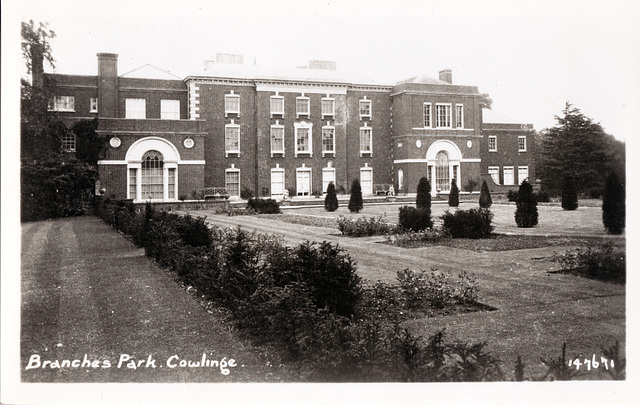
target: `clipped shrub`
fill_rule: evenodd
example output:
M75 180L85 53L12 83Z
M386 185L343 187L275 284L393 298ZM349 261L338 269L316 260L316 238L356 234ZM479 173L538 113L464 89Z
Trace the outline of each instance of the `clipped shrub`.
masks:
M241 198L247 200L252 199L254 196L254 192L250 189L248 187L244 187L241 189L240 196Z
M614 282L622 284L626 284L626 258L624 252L617 252L610 241L602 244L573 250L566 251L562 256L556 257L556 261L560 263L562 271L581 276L598 280Z
M247 204L247 208L255 211L260 214L276 214L280 213L279 202L275 200L268 198L270 199L250 198Z
M466 183L463 186L463 190L470 193L471 192L477 187L478 181L477 179L469 178L468 178Z
M486 181L483 181L481 189L481 193L479 199L479 204L481 208L489 208L492 204L492 200L490 192L487 184Z
M536 226L538 223L538 218L537 203L535 195L533 193L533 189L530 183L525 179L521 184L518 193L518 198L516 202L516 206L515 219L518 227L526 228Z
M349 211L357 213L361 211L363 207L363 203L361 186L359 180L355 179L352 184L350 198L348 207Z
M626 210L625 195L625 190L624 186L620 181L615 173L613 171L607 178L605 185L605 190L603 196L603 203L602 207L603 213L603 223L609 233L616 234L621 234L625 227Z
M336 193L336 189L334 183L330 182L327 188L327 193L325 197L324 205L326 210L330 212L336 211L338 209L339 205Z
M429 180L425 177L421 177L419 181L417 188L416 206L418 209L429 210L430 214L431 206L431 186Z
M568 175L563 178L562 184L561 205L564 210L574 210L578 208L578 194L576 184L574 178L570 175Z
M517 201L518 197L518 192L514 190L508 190L507 195L508 202L509 201L513 202Z
M430 207L421 209L408 206L399 207L399 221L398 225L401 230L408 231L419 232L433 227L433 222L431 219L431 212Z
M342 216L338 217L338 229L341 231L342 235L353 237L371 236L388 234L394 230L395 226L391 224L387 221L385 216L352 219Z
M466 210L457 210L454 214L448 211L442 216L443 222L442 228L452 237L457 238L470 238L474 239L491 237L490 236L494 228L492 224L493 215L490 210L481 208L477 208Z
M450 207L458 207L459 205L459 190L457 186L456 181L455 179L452 179L451 183L451 187L448 200L448 203Z
M393 245L401 247L410 247L413 245L420 244L425 242L430 243L436 243L445 238L449 238L450 236L447 232L437 228L428 228L418 232L412 231L408 231L386 235L387 242Z

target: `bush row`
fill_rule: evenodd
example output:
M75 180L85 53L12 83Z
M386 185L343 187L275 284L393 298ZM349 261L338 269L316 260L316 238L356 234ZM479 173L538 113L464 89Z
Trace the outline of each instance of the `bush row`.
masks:
M617 252L611 242L607 242L598 245L566 251L562 256L555 257L555 260L560 263L562 271L598 280L614 282L622 284L626 284L626 255L622 252Z
M390 233L394 231L395 227L394 225L388 222L384 216L366 218L364 217L353 219L340 216L338 219L338 229L341 231L342 235L354 237L370 236L377 235L382 235Z

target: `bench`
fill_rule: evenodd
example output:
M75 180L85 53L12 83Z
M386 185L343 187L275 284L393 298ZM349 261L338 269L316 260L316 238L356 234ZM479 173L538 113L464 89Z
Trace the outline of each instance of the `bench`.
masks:
M224 187L208 187L202 190L202 194L205 200L218 199L228 199L229 197L229 193L228 193L226 188Z
M373 191L374 195L394 195L395 193L393 190L393 185L391 184L374 184L373 187Z

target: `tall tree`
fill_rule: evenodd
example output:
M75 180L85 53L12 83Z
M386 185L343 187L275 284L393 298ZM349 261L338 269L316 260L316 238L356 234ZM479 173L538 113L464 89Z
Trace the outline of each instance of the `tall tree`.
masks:
M578 196L575 181L570 174L563 178L562 186L561 205L564 210L576 210L578 207Z
M565 175L570 175L574 178L578 193L585 193L593 189L602 189L605 181L604 175L614 169L620 175L624 176L624 143L616 140L610 135L605 133L600 124L596 123L590 118L581 113L579 109L567 102L562 116L555 116L557 123L553 128L542 130L539 136L540 146L540 152L538 157L536 171L542 182L552 194L559 195L562 188L562 181Z

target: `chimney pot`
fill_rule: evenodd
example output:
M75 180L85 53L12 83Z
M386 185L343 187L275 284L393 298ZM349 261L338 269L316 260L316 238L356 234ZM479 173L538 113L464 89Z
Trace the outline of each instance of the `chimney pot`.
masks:
M450 69L444 69L439 72L439 80L452 84L452 70Z

